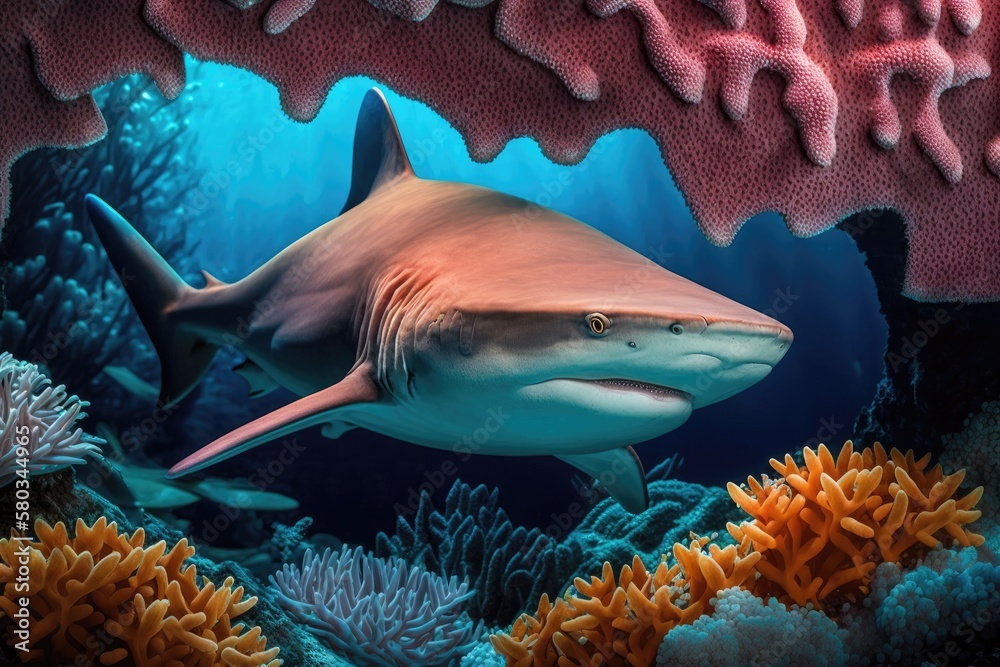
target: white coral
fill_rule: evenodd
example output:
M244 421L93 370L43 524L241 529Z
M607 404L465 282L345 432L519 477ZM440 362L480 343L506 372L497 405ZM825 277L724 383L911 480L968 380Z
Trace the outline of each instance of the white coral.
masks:
M30 475L46 474L71 465L85 463L85 456L99 455L103 440L86 434L79 428L74 429L75 422L87 415L81 410L89 404L67 393L63 385L53 387L50 380L33 364L17 360L9 353L0 353L0 487L14 481L23 461L18 450L23 447L28 456L27 468Z
M326 550L321 556L308 550L300 567L288 563L270 579L277 602L337 650L347 655L354 664L376 667L425 667L453 664L470 651L482 634L482 621L473 622L462 611L462 604L474 593L454 576L449 580L398 558L379 559L359 548L352 550L345 545L340 551Z

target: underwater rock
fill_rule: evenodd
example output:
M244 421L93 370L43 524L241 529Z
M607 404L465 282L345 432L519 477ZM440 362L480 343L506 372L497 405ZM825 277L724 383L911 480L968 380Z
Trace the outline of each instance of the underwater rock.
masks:
M446 577L469 578L472 595L466 609L472 617L491 623L507 623L545 593L554 594L570 580L570 576L579 564L579 553L573 545L562 546L536 528L515 527L499 504L499 489L489 491L483 484L473 488L457 479L449 491L443 512L435 509L429 493L423 491L411 526L403 515L398 516L395 536L379 533L376 538L376 555L382 558L398 557ZM609 503L621 509L615 500L608 499Z
M708 487L676 480L654 481L649 484L650 508L640 514L632 514L610 499L605 499L596 504L567 537L562 546L577 549L582 554L575 571L570 573L569 581L576 577L585 577L601 568L605 561L617 566L629 563L634 555L638 555L651 568L659 561L662 555L671 553L674 544L688 539L691 532L702 535L722 530L728 522L740 520L745 516L721 487ZM723 530L723 540L729 539Z
M85 457L100 457L103 440L86 434L75 423L87 415L82 410L90 404L67 392L63 385L53 387L50 379L40 372L37 365L17 360L7 351L0 354L0 488L18 479L37 476L72 465L80 465L86 462Z
M869 444L875 442L906 443L919 451L941 452L941 437L961 431L964 419L978 411L984 402L996 401L1000 395L1000 346L995 344L1000 335L1000 305L993 303L965 303L961 301L922 303L906 298L899 293L905 278L904 258L913 251L903 219L891 210L857 214L840 225L856 242L874 279L882 312L888 324L889 331L884 364L884 375L871 405L858 416L853 431L856 440ZM947 281L946 267L940 267L939 281ZM968 266L953 271L976 270Z
M464 602L473 596L467 581L460 582L455 576L447 580L419 565L411 565L398 558L383 560L363 551L361 547L352 550L345 545L341 551L326 550L321 556L307 550L301 565L287 564L270 579L277 601L296 619L358 665L388 667L430 667L445 664L469 651L482 632L482 621L472 622L463 611Z
M737 664L743 667L838 667L847 663L846 646L850 644L851 636L822 612L793 605L790 609L773 597L766 601L745 590L730 588L718 592L712 616L703 616L689 625L679 626L667 633L658 652L656 664L661 667L730 667Z

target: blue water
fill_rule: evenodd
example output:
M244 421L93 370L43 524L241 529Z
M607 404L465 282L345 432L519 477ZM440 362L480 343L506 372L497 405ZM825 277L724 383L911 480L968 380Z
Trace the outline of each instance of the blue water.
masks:
M671 180L653 140L641 131L620 131L601 138L581 164L570 167L551 164L529 138L512 141L493 163L479 165L470 159L461 136L430 108L385 90L416 172L421 177L473 183L516 195L580 219L686 277L783 321L796 333L796 344L770 377L740 395L695 413L685 427L636 448L648 468L676 451L686 458L678 477L713 485L767 470L767 460L809 442L843 443L859 410L870 401L879 378L886 335L872 281L851 238L836 229L809 240L791 237L778 215L759 215L746 224L730 248L716 248L704 238ZM233 67L190 63L192 77L202 83L189 122L205 178L186 200L200 239L197 259L204 268L226 281L241 278L294 240L338 214L348 191L355 117L363 95L375 82L357 77L336 84L316 121L299 124L284 117L273 86ZM376 529L390 528L394 518L390 510L450 456L358 430L332 442L311 433L303 437L311 445L279 483L303 502L303 513L317 516L317 528L356 542L369 543ZM566 504L574 471L554 459L477 457L461 465L459 475L468 482L500 486L505 507L517 521L539 524ZM235 461L218 465L217 474L243 474L253 462ZM265 446L243 457L271 458ZM186 445L190 451L219 434Z

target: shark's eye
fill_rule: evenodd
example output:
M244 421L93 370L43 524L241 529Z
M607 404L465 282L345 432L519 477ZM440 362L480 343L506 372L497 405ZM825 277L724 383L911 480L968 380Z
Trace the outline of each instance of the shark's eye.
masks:
M590 330L596 335L604 335L610 327L611 323L609 319L605 315L598 313L594 313L587 316L587 319Z
M670 327L670 331L678 336L684 332L684 327L679 323L675 323Z

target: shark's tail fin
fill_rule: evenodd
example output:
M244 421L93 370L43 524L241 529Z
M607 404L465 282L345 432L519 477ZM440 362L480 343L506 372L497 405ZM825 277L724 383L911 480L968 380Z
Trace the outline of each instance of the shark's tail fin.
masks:
M162 370L162 381L159 400L162 405L170 405L179 401L190 392L205 374L218 348L183 328L171 311L187 295L195 292L130 224L119 213L98 197L89 194L84 198L87 212L104 248L158 353Z

